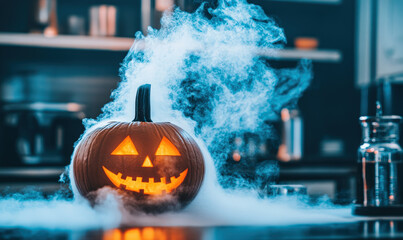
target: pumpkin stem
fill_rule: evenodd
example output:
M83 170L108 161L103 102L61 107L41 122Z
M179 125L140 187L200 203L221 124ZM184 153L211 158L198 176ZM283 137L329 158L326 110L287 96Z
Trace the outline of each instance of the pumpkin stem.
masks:
M150 93L151 85L149 84L144 84L139 87L137 91L136 100L135 118L134 118L133 122L152 122L150 115Z

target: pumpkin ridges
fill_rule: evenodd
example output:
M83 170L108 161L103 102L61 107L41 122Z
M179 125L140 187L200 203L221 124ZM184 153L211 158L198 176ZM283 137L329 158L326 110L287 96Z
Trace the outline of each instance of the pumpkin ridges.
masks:
M86 153L84 152L82 160L82 165L83 163L84 167L82 167L82 175L84 186L85 187L87 191L91 189L89 183L90 181L87 179L85 179L85 176L88 176L89 168L89 164L90 164L89 160L90 158L89 153ZM85 149L91 149L93 143L95 138L103 131L97 131L95 134L91 135L91 136L88 141L89 142L88 146L85 147Z
M204 175L204 168L205 168L201 151L198 147L196 143L191 137L189 134L179 127L176 126L172 124L168 123L167 126L171 126L169 127L179 136L182 141L182 146L186 146L186 152L192 168L192 173L190 176L191 179L188 179L188 182L192 182L192 183L196 181L198 188L191 188L192 193L188 191L188 192L187 196L183 197L186 199L191 200L195 197L195 193L199 191L200 188L202 183L202 179ZM201 168L203 169L197 169L199 165L198 162L201 161L202 163ZM189 150L191 150L193 154L189 154ZM196 159L197 157L201 157L201 159ZM187 143L191 141L191 144ZM198 152L197 154L196 150L197 148ZM190 197L193 196L192 198Z
M94 159L96 159L93 155L95 154L94 153L98 147L95 148L93 147L98 145L98 139L102 139L102 137L104 133L108 128L106 127L101 130L91 134L95 136L91 138L91 143L89 147L88 148L89 150L87 151L86 158L87 165L85 175L87 184L87 191L93 191L94 187L93 169L92 165L94 164Z
M91 161L91 159L98 159L97 156L93 157L94 150L93 152L94 145L98 143L97 139L105 133L103 132L108 130L112 127L118 126L120 124L117 122L111 122L101 128L95 129L90 133L87 134L86 139L81 140L79 147L83 141L86 145L78 149L78 152L82 152L82 154L76 157L84 164L84 167L81 167L81 172L80 176L81 180L80 182L85 184L83 188L88 192L98 189L94 185L93 179L97 179L97 177L94 178L92 175L94 161ZM90 149L86 151L81 151L81 149ZM95 185L99 185L96 180ZM86 193L82 194L85 195Z
M74 175L76 184L84 185L83 188L87 191L89 190L88 183L83 177L83 176L87 176L88 170L88 152L80 150L85 149L90 148L94 138L99 134L101 133L101 129L96 129L90 134L86 134L88 135L84 136L80 143L77 147L77 155L78 153L77 159L79 159L79 162L75 162L73 166L74 168ZM77 164L81 164L85 166L80 166L80 168L75 167L75 165L79 165ZM82 187L79 188L80 193L84 194L82 190ZM81 145L84 144L84 146ZM79 178L81 179L76 179Z
M95 141L97 145L97 151L93 152L92 150L90 153L96 155L92 158L96 161L100 161L99 160L103 156L99 156L102 154L101 148L103 150L104 142L107 141L112 133L118 130L120 130L121 126L122 125L118 122L113 122L107 125L107 129L103 132L101 141ZM97 170L90 172L95 176L90 176L98 180L95 185L102 185L102 183L98 183L101 181L100 176L102 176L102 174L101 169L97 167L98 162L96 162L92 161L91 165L91 169L95 169ZM91 189L95 190L99 187L93 185L92 183L91 188Z
M94 147L97 143L97 139L104 134L104 131L99 131L96 135L91 142L90 146L88 148L89 150L87 154L87 160L86 158L87 165L85 175L86 173L87 178L86 183L88 191L92 191L93 188L94 190L93 181L93 175L91 170L94 168L90 167L93 165L93 161L94 157L91 155L93 155Z
M185 151L183 151L187 154L186 158L189 159L189 164L190 172L193 174L189 174L186 180L184 187L188 188L188 184L193 182L194 167L192 163L194 157L189 154L189 150L183 138L183 135L178 134L178 133L175 128L170 124L165 125L167 126L168 130L167 130L167 134L172 135L176 135L181 137L177 138L181 141L179 145L183 146L184 149L185 147ZM182 192L185 192L181 197L184 199L186 199L190 198L191 194L186 193L185 191ZM170 132L168 132L169 129Z
M81 160L84 167L82 167L82 176L81 174L82 181L84 184L84 188L88 191L91 189L87 178L86 180L84 176L88 176L89 168L89 164L90 164L89 160L90 158L88 153L84 152L84 153ZM89 145L84 148L86 149L91 149L95 138L100 134L102 133L102 131L98 131L95 133L91 134L91 135L88 140Z
M197 146L197 143L192 139L188 133L187 133L182 129L175 128L176 131L178 131L178 135L179 134L185 137L186 137L186 142L191 142L191 146L192 146L190 149L192 152L194 156L201 157L200 159L193 158L190 160L194 163L195 167L200 167L203 169L196 169L196 174L199 174L193 177L196 178L200 183L202 180L201 175L204 175L204 164L202 157L203 157L202 154L201 150L197 147L198 148L194 148L193 146ZM202 165L197 164L198 161L202 161L203 163ZM180 129L180 133L179 131Z
M84 136L81 141L77 146L77 148L75 154L74 159L79 159L74 161L73 166L74 179L78 190L83 196L84 194L84 192L83 192L81 187L77 186L82 184L85 182L80 177L84 175L83 170L84 169L81 165L84 164L82 162L84 158L84 152L80 149L86 147L91 142L85 141L86 139L84 138L89 138L88 134L87 136ZM80 165L80 166L81 167L76 167L76 165Z
M191 175L191 179L189 179L189 182L196 182L198 188L191 188L189 192L188 190L186 198L188 199L192 196L194 197L196 192L198 191L201 185L201 181L200 174L204 174L204 164L201 165L202 169L197 169L200 165L197 163L201 160L197 158L202 156L202 154L199 148L196 148L193 146L197 146L193 139L182 129L173 125L171 125L172 129L176 132L176 134L181 136L183 142L185 143L184 146L186 146L189 157L190 164L192 165L193 171L191 172L195 173ZM191 144L188 143L191 142Z
M99 131L96 132L96 134L92 133L93 137L91 139L91 143L88 149L90 149L89 150L86 155L86 163L87 161L85 176L87 176L86 187L87 185L87 191L93 191L95 187L94 188L93 175L93 168L92 166L94 163L92 159L97 159L97 158L92 156L94 153L94 145L97 145L99 137L104 135L105 131L106 131L115 123L111 123L109 124L108 124Z

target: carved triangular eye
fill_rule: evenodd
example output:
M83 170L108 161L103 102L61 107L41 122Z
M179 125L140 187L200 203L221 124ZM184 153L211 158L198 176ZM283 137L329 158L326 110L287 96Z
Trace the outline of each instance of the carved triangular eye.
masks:
M138 152L133 143L130 137L131 136L127 136L116 148L111 154L112 155L138 155Z
M175 146L165 137L163 137L159 146L155 154L157 156L181 156L181 155Z

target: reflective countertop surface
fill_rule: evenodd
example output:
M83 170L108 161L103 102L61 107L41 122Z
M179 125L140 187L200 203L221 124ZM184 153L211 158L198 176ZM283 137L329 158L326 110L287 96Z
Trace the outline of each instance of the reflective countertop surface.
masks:
M396 218L392 219L374 219L349 223L305 225L275 226L233 226L199 227L137 227L119 228L103 230L99 229L95 230L52 230L30 229L0 229L0 239L69 239L73 240L90 239L117 240L140 240L157 239L166 240L173 239L177 240L186 239L202 240L217 239L375 239L379 238L386 239L399 239L403 238L403 218Z

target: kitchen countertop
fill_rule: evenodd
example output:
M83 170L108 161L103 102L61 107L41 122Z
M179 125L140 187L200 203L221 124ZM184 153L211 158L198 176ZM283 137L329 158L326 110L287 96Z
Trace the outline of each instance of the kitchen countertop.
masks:
M0 239L69 239L73 240L90 239L116 240L137 239L160 239L164 240L173 239L245 239L373 239L377 238L390 239L403 239L403 218L388 218L363 220L363 218L357 218L357 221L350 221L347 223L294 225L282 226L227 226L205 227L124 227L117 229L102 230L98 229L76 230L61 230L14 228L4 228L0 227ZM13 192L18 192L19 184L24 187L27 181L35 185L43 187L44 183L54 184L48 188L60 189L60 183L56 183L65 168L56 167L52 168L3 168L0 172L0 184L8 187ZM283 166L284 174L289 174L293 176L304 170L299 166L295 166L295 168ZM350 167L336 171L332 169L338 177L340 171L344 177L346 173L354 175ZM323 174L323 169L320 169L319 173ZM307 175L304 171L303 176Z
M403 238L403 219L399 218L393 219L374 219L349 223L306 225L276 226L232 226L210 227L142 227L120 228L105 230L79 230L74 231L60 230L4 229L0 229L0 239L69 239L73 240L90 239L117 240L124 240L133 239L138 240L159 239L163 240L173 239L177 240L186 239L198 240L199 239L278 239L374 239L378 238L387 239L399 239Z

